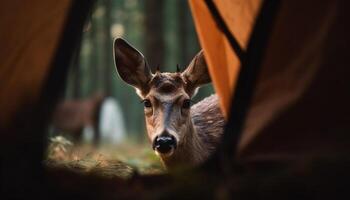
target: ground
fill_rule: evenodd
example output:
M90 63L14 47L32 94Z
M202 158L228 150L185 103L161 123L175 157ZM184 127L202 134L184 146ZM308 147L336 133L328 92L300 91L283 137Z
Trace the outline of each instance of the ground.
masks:
M73 144L72 142L61 136L57 136L51 139L47 151L47 157L44 162L48 167L67 168L77 172L89 174L90 173L97 174L106 177L113 177L130 178L134 173L143 174L155 174L164 173L164 169L158 157L154 153L149 145L147 144L131 142L132 141L126 142L120 145L103 145L97 148L90 144Z

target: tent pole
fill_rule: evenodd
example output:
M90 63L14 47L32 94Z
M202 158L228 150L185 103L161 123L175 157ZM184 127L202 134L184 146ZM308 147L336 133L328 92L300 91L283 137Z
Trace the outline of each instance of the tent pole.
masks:
M230 115L226 125L221 145L219 145L216 152L206 164L203 168L211 169L216 171L219 166L224 173L230 173L237 162L237 157L238 147L247 113L249 109L256 84L256 80L263 62L264 55L276 16L279 9L279 1L264 1L256 20L248 45L247 51L241 58L241 66L237 81L237 86L235 89L231 103ZM237 53L237 42L230 32L224 31L225 35L236 53ZM209 3L208 8L215 4L211 0L207 0L204 2ZM223 27L228 30L222 19L221 19ZM210 12L217 12L217 9L210 9ZM214 18L217 14L212 13Z
M218 9L215 4L212 0L205 0L205 3L209 10L218 27L222 32L228 40L231 46L231 47L234 51L239 59L241 63L243 63L246 53L240 45L237 40L231 32L228 27L221 15Z

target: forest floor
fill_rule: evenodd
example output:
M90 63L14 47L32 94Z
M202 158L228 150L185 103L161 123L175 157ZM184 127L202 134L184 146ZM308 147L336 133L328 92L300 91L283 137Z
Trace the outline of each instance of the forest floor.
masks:
M101 145L100 147L96 147L90 144L73 144L72 142L61 136L57 136L53 138L52 137L47 150L47 156L45 162L48 167L65 168L81 173L90 174L95 174L107 177L118 177L127 179L136 173L141 174L160 174L165 172L165 171L159 159L152 150L149 145L132 142L126 142L120 145Z

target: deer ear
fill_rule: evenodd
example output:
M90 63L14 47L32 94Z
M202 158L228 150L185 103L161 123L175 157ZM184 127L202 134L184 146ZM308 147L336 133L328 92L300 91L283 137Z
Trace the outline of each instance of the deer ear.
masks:
M193 59L189 65L186 69L182 74L183 77L186 82L186 90L192 97L195 92L197 88L203 85L211 82L210 76L208 71L206 62L204 57L203 50L201 50Z
M117 38L114 42L114 55L115 65L118 73L122 80L136 88L140 91L143 96L149 91L149 87L148 83L152 77L152 73L148 67L146 61L144 57L138 50L131 46L128 42L121 38Z

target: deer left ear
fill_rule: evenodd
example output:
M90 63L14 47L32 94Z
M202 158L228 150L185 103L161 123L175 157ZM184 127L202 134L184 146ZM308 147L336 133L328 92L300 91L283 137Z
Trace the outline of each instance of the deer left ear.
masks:
M182 74L183 77L186 82L186 86L185 88L187 92L190 96L193 96L196 91L197 88L205 84L207 84L211 82L210 76L208 71L206 62L204 57L203 50L201 50L193 59L189 65L186 69Z
M152 78L152 74L150 70L147 65L146 61L144 57L137 49L133 47L127 42L121 38L116 38L114 44L114 55L115 63L117 71L120 76L122 80L134 87L141 92L140 94L144 95L148 92L149 88L148 82Z

